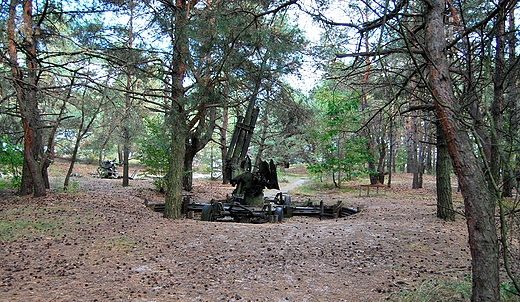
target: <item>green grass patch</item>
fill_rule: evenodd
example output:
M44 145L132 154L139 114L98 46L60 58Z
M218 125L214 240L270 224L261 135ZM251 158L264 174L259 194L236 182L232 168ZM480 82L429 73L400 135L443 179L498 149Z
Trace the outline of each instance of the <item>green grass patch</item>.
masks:
M429 302L444 301L448 302L469 301L471 296L472 287L471 276L467 275L463 278L459 279L449 278L438 280L424 280L418 284L416 288L412 289L405 289L391 295L388 299L389 301L408 302ZM520 299L513 286L509 283L504 283L501 287L501 301L508 302L519 301Z
M0 242L8 242L20 239L27 239L41 237L52 237L63 233L63 227L66 222L78 217L62 214L73 209L69 206L54 206L38 208L31 206L24 206L0 211Z
M510 301L520 301L520 293L517 291L512 282L506 282L501 285L501 300L509 302Z
M392 294L389 298L390 301L408 302L423 302L446 301L446 302L453 301L469 301L471 294L471 278L468 276L462 279L425 280L424 280L418 284L416 288L412 289L404 289L397 293Z
M355 191L355 188L348 187L346 184L340 188L335 187L334 184L327 182L321 182L318 180L310 179L303 184L292 190L293 195L301 194L305 194L312 195L319 193L347 193Z
M52 219L35 219L27 216L18 218L8 217L3 213L0 216L0 241L4 242L8 242L24 238L33 238L45 236L54 236L63 224L56 220Z
M142 250L142 244L133 239L126 235L122 235L120 236L114 237L97 241L96 246L107 252L114 252L119 254L128 255L139 255Z
M309 174L307 173L300 173L282 172L278 171L277 175L279 179L284 178L288 178L288 179L292 178L296 178L309 177Z
M5 191L7 189L8 189L12 187L10 182L6 179L2 178L0 178L0 192Z
M6 177L2 177L4 178L0 178L0 192L6 191L8 189L16 189L20 187L20 183L21 179L19 178L11 177L13 178Z

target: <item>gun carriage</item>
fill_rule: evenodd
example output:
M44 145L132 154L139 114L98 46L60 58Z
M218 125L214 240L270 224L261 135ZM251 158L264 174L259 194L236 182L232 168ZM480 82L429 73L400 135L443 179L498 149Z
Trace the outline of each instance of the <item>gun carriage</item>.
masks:
M342 201L332 206L325 206L322 200L317 204L309 202L300 206L292 206L290 196L280 192L271 198L264 198L264 188L280 190L277 177L276 167L272 159L268 162L262 160L253 168L250 158L247 154L260 108L255 107L253 98L250 99L245 116L239 116L228 149L223 176L224 180L229 181L235 188L230 196L225 200L213 200L209 203L192 203L190 196L184 196L183 213L200 212L202 221L229 221L258 223L282 221L284 217L299 215L325 217L342 217L351 215L358 212L358 209L351 208L342 206Z

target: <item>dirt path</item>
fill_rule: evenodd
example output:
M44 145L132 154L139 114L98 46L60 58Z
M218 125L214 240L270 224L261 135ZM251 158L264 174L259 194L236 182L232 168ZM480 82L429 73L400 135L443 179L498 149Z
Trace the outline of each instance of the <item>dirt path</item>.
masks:
M71 194L54 191L44 198L20 198L3 194L0 200L0 301L382 301L403 288L414 288L423 280L448 278L456 281L469 274L470 264L464 223L462 218L451 224L435 219L435 202L430 184L424 189L410 191L407 187L408 178L405 174L387 194L374 197L357 197L357 190L342 194L326 192L315 198L330 200L342 199L351 206L360 206L363 212L346 218L322 221L309 217L294 217L281 223L265 224L214 223L187 219L169 220L143 206L144 201L163 198L143 182L134 181L131 188L120 188L120 180L103 180L87 177L77 178L79 190ZM196 180L193 192L195 200L205 200L229 193L231 188L215 182ZM304 199L309 196L293 196Z
M308 181L308 178L293 178L287 183L280 184L280 190L273 189L264 191L264 196L267 197L273 197L280 192L284 193L285 194L291 193L291 191L298 187L302 185L307 181Z

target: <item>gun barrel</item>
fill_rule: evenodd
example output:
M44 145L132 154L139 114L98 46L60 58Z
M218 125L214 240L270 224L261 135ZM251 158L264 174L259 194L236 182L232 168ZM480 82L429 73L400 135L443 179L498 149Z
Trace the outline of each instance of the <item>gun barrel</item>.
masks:
M254 98L251 98L248 104L248 107L245 116L238 116L232 137L228 149L226 160L226 169L223 176L225 180L231 180L235 176L244 172L238 167L241 162L247 158L247 154L260 109L254 106Z

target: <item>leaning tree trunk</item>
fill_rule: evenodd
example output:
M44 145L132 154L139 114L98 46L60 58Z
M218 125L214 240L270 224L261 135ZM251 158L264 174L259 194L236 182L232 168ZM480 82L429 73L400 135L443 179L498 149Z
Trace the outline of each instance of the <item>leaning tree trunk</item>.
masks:
M68 190L69 183L70 179L77 157L81 141L89 131L95 119L95 115L90 118L89 122L85 126L85 112L83 106L82 107L81 115L82 114L78 129L75 143L69 168L65 177L64 186L64 191ZM103 105L100 102L98 109Z
M101 163L103 160L103 153L111 138L112 133L117 129L118 125L118 123L114 122L110 124L110 127L108 132L105 136L105 138L103 142L100 147L99 151L98 160L98 164L102 164Z
M204 109L203 105L199 112L200 120L199 118L197 127L188 134L187 135L185 146L185 157L184 161L183 186L184 190L191 191L193 187L193 161L197 153L203 149L208 144L212 137L215 129L216 113L216 109L214 106L208 110Z
M436 114L445 135L454 170L457 175L464 200L466 219L469 237L469 243L472 259L472 301L500 301L499 278L498 244L495 223L495 200L489 191L484 174L481 168L482 164L474 154L474 144L468 135L463 123L457 119L461 107L455 100L445 50L445 1L439 0L427 0L425 16L425 57L428 61L428 84L433 94Z
M71 158L71 161L69 165L69 168L66 174L64 182L63 188L66 192L68 190L70 178L76 161L80 143L81 139L81 134L80 136L81 127L78 132L76 140Z

